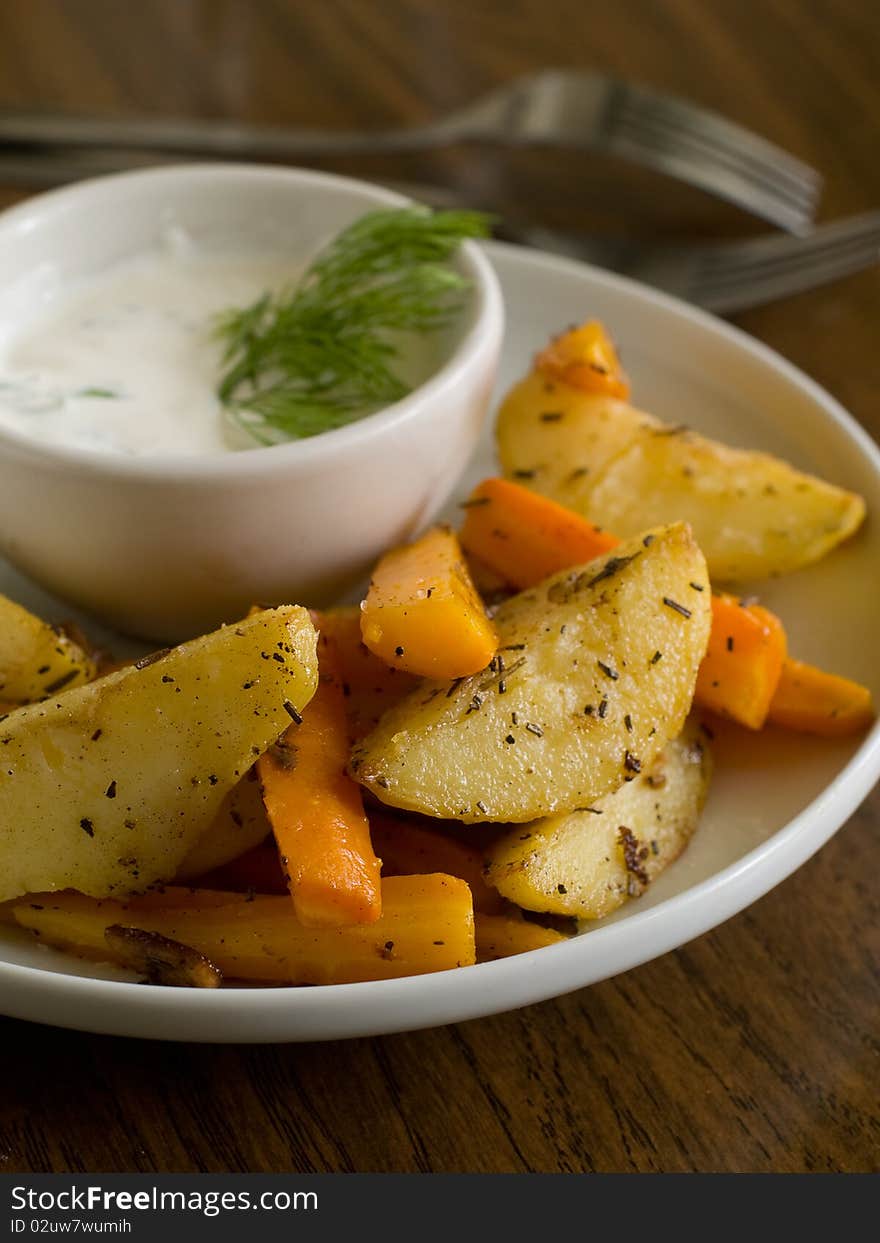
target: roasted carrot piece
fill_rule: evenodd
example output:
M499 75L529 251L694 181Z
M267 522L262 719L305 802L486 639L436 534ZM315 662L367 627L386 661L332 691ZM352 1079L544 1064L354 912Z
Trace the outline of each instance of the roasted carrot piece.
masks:
M423 676L446 679L470 675L486 667L494 655L499 640L472 581L456 535L446 527L434 527L414 543L390 551L381 558L374 571L361 614L361 633L366 646L390 666Z
M373 844L382 861L383 876L398 874L408 875L429 872L442 872L464 879L471 889L475 910L496 915L506 907L499 893L488 885L484 877L484 858L481 852L462 841L435 830L415 823L410 819L388 815L380 812L370 812L370 822Z
M461 543L467 553L478 558L497 574L521 590L566 567L585 563L611 549L619 542L617 538L593 526L579 515L552 500L510 481L499 478L487 478L476 487L465 504L465 518L460 534Z
M12 906L16 922L35 933L47 944L72 949L95 959L113 960L103 934L108 926L144 928L199 951L218 967L225 978L287 984L333 984L392 978L445 970L475 962L474 923L471 893L462 880L444 875L391 877L382 882L383 915L375 923L313 929L300 923L287 897L237 895L187 890L167 891L162 900L148 898L123 901L91 898L71 893L31 895Z
M744 606L736 597L721 594L712 597L712 626L707 650L699 669L695 691L695 700L705 707L752 729L760 729L764 724L783 669L787 648L786 634L781 621L771 612L758 605Z
M325 676L299 722L290 726L279 742L257 761L267 815L275 837L297 917L306 926L331 926L375 921L381 915L380 864L373 851L359 786L345 774L350 745L341 683Z
M392 668L368 649L362 639L359 607L355 606L312 612L312 619L319 632L318 650L319 668L339 678L342 686L351 740L358 741L373 729L382 713L401 699L416 685L418 679L400 669Z
M629 381L622 367L614 344L601 323L594 320L572 329L555 338L536 358L536 369L548 377L587 391L600 393L625 400L630 394Z
M476 951L479 963L530 951L568 939L565 935L536 923L514 916L480 913L475 914Z
M831 737L850 735L866 728L872 723L875 714L870 690L854 681L828 673L806 663L788 658L784 663L781 676L770 705L769 722L795 731Z

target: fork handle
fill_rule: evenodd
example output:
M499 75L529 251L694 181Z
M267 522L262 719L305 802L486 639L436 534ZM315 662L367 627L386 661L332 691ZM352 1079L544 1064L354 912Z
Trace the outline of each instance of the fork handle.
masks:
M59 149L94 149L162 153L192 156L215 156L226 159L278 159L329 154L388 153L425 150L468 137L461 127L441 123L395 129L367 131L289 128L243 125L231 122L190 119L107 119L50 114L40 115L7 113L0 114L0 145L32 151L48 147Z

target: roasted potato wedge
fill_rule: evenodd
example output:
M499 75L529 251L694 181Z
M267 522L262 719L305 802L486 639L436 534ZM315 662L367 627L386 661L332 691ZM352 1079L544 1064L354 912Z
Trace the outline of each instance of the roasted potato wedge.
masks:
M174 876L183 858L213 820L227 792L309 700L317 682L316 633L306 610L288 607L262 613L43 702L13 711L0 725L3 762L0 768L0 900L28 892L69 888L97 896L126 893Z
M5 596L0 596L0 702L22 706L57 694L62 690L90 681L95 675L94 662L89 654L60 628L48 624Z
M816 561L857 530L866 513L863 498L798 470L771 455L728 447L684 428L671 426L618 400L589 394L559 383L550 385L539 375L532 375L515 387L502 405L497 426L499 452L505 474L570 507L617 536L628 537L649 526L676 521L689 522L706 558L713 582L735 583L790 572Z
M630 897L637 896L683 851L695 829L706 797L711 771L711 759L707 738L691 720L679 737L668 743L651 768L588 808L548 817L510 831L488 850L486 879L504 897L526 909L593 920L608 915Z
M679 523L628 542L586 566L562 572L499 606L494 618L500 638L499 652L485 672L450 682L427 681L389 711L353 752L351 773L386 804L439 817L466 821L525 821L592 803L651 765L669 738L679 733L690 708L697 671L707 645L711 614L709 593L690 584L706 584L706 563L687 526Z

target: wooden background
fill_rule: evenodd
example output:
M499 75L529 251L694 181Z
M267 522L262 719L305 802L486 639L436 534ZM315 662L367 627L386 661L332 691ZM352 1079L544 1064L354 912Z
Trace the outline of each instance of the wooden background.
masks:
M417 1034L326 1045L218 1048L125 1042L0 1020L6 1070L0 1097L0 1171L864 1171L878 1168L878 832L880 801L876 793L822 853L753 908L685 948L613 981L518 1013ZM880 6L869 0L467 0L163 0L5 0L0 7L0 105L104 113L190 114L288 123L373 126L426 118L520 72L547 65L594 66L684 94L754 128L825 171L824 218L880 206ZM362 173L452 181L497 203L526 202L538 218L589 226L623 217L639 233L740 233L755 226L696 194L607 165L566 157L509 157L502 161L456 153L394 161L363 159L324 165ZM880 284L876 271L737 317L737 323L793 360L837 396L876 436L880 431Z

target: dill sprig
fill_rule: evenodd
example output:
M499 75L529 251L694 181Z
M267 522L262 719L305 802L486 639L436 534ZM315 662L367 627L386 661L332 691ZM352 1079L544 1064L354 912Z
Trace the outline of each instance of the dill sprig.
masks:
M446 326L463 306L470 283L449 262L462 239L487 236L491 218L477 211L439 211L418 206L370 212L341 233L317 256L295 288L264 294L249 307L221 315L217 334L224 343L224 371L217 391L231 418L261 443L308 437L345 424L406 395L408 387L393 369L401 348L394 335L402 332L429 333Z

